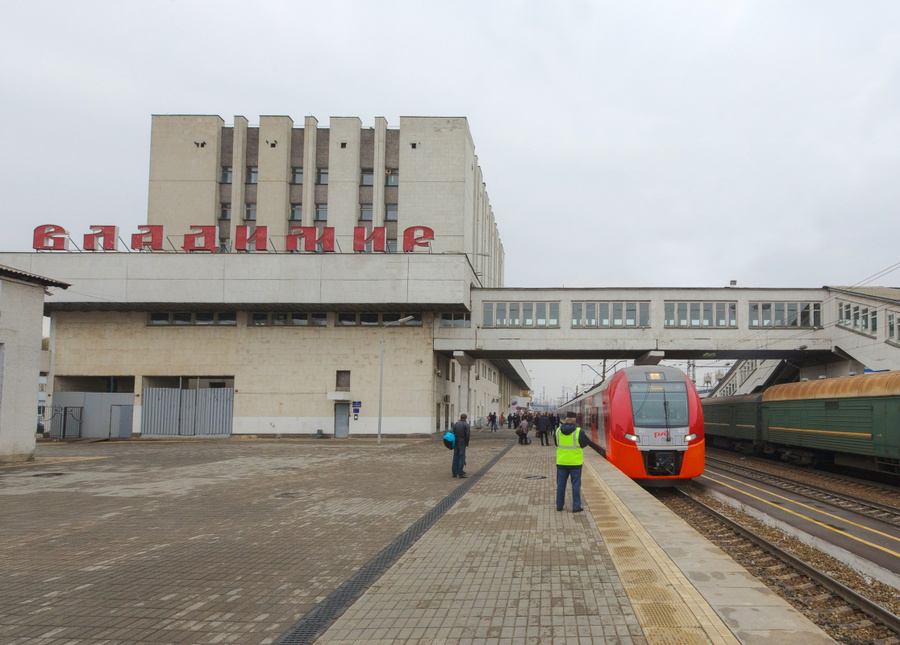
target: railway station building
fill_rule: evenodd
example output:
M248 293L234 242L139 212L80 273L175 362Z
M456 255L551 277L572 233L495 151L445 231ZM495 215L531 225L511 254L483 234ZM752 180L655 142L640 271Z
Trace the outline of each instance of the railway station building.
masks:
M528 388L527 372L519 361L479 359L434 351L434 329L470 326L470 289L503 284L503 249L466 118L403 117L395 128L380 117L368 128L357 118L332 118L327 128L309 116L300 124L285 116L262 116L256 126L240 115L230 125L218 116L158 115L152 121L147 225L121 233L112 221L100 221L88 231L70 231L53 223L35 229L35 253L8 255L13 265L68 277L75 287L48 295L45 309L51 320L49 386L51 429L57 436L118 437L265 435L425 435L447 427L464 411L473 418L504 410Z

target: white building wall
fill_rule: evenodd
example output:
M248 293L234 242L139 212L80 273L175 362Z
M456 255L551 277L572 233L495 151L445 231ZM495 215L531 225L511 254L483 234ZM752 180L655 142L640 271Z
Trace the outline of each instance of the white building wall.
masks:
M5 279L0 282L0 461L13 462L30 460L33 456L35 445L40 366L44 290L42 286Z

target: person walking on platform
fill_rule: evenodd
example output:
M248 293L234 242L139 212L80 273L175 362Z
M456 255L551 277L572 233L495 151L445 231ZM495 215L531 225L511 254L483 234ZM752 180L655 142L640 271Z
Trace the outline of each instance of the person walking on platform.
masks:
M551 420L549 414L540 414L535 421L538 435L540 436L541 442L541 446L550 446Z
M583 448L589 446L602 455L600 446L593 442L577 425L575 412L568 412L565 421L555 433L555 439L557 446L557 482L556 511L563 511L567 481L571 477L572 489L572 509L575 514L583 511L581 496L581 480L583 461Z
M466 462L466 449L469 443L470 437L470 426L467 420L467 416L464 412L452 427L455 438L452 465L452 477L466 478L468 476L464 469Z

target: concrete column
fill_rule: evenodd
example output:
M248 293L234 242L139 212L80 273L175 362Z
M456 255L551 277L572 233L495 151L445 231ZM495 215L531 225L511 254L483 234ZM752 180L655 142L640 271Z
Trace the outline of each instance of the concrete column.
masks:
M268 227L269 238L283 238L287 233L287 227L290 205L289 195L291 140L293 125L293 120L286 116L261 116L260 123L259 172L257 194L257 225Z
M243 222L245 203L245 185L247 137L248 121L244 116L234 116L233 139L232 176L231 211L230 232L229 238L233 249L236 233L236 226Z
M314 226L315 208L316 201L315 196L316 174L317 169L316 160L317 134L318 121L315 117L307 116L304 122L304 155L303 200L302 225L306 227Z
M470 417L474 418L473 414L469 409L471 396L470 379L470 372L471 368L477 361L463 351L454 351L453 357L460 365L460 393L459 408L458 414L465 413Z
M359 187L361 174L360 159L361 122L358 117L332 117L330 120L329 155L328 214L328 226L334 228L340 252L352 252L353 236L353 229L357 225L359 216Z
M385 206L384 194L386 162L385 158L386 152L386 143L387 121L384 117L377 117L375 121L374 144L374 163L373 172L374 176L373 189L373 226L378 227L384 226Z

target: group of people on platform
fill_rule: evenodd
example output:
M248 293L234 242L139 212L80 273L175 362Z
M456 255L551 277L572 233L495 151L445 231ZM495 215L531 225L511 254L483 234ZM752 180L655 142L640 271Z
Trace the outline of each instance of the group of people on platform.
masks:
M590 439L587 434L577 424L575 412L567 413L565 420L561 424L558 416L547 413L543 414L526 412L518 420L516 425L520 445L530 443L527 438L528 431L533 423L542 445L549 445L551 434L557 449L556 461L557 472L556 511L563 511L567 483L571 478L572 490L572 512L577 513L583 511L581 496L581 478L583 462L583 448L590 447L602 455L602 448ZM463 470L466 463L466 452L471 436L466 414L461 414L452 429L455 438L452 474L454 478L465 478L469 475ZM492 413L488 417L492 431L496 431L496 414ZM512 418L521 416L515 413Z

